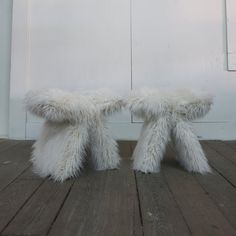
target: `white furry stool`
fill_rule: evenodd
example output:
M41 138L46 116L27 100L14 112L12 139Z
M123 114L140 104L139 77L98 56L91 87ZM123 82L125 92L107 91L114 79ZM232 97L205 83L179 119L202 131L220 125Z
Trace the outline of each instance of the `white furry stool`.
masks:
M208 94L185 90L173 91L164 91L143 89L143 90L132 92L127 102L128 108L137 116L143 119L144 122L139 140L133 154L134 162L134 169L145 173L152 172L158 172L160 168L160 163L163 157L168 141L172 138L177 154L177 159L188 171L193 172L206 173L211 171L206 158L197 137L194 133L190 121L203 117L208 113L212 104L212 97Z
M116 141L109 135L106 126L106 117L117 111L121 110L123 103L121 99L114 97L110 94L102 92L97 92L83 95L75 93L70 93L54 89L51 90L31 91L26 94L26 106L27 110L36 115L45 119L42 131L34 146L32 158L33 166L36 173L43 177L50 176L57 181L63 181L68 178L74 176L81 170L84 159L86 147L90 144L91 154L94 165L96 169L100 170L117 168L121 159L118 154L118 149Z

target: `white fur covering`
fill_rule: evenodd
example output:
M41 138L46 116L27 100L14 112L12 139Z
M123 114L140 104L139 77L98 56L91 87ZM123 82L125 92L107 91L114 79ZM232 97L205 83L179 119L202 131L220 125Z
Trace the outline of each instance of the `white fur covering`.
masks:
M85 156L85 148L89 145L91 149L91 155L96 169L100 170L117 168L119 164L120 160L116 141L110 136L106 127L106 118L113 113L122 109L123 105L123 99L114 96L106 91L86 94L71 93L55 89L47 90L29 91L25 96L26 109L33 114L46 119L42 131L37 141L35 142L32 157L33 167L36 173L43 177L50 176L55 180L61 182L70 177L77 175L82 169Z
M133 155L134 161L134 169L145 173L152 172L158 172L160 168L160 162L163 158L167 142L172 139L174 143L177 154L177 159L188 171L201 173L203 174L211 171L206 158L197 137L194 133L190 121L203 117L208 113L213 102L212 96L206 93L196 91L186 90L171 91L161 90L143 89L139 91L133 91L127 100L127 106L133 114L143 119L144 123L138 142Z

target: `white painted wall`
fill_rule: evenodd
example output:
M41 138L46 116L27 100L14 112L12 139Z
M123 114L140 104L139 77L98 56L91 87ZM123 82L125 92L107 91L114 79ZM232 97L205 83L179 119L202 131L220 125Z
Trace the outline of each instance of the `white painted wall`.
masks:
M29 49L30 59L29 72L28 89L49 88L56 87L61 89L74 90L88 90L100 88L111 88L119 93L129 92L130 88L130 76L131 72L130 61L130 25L125 23L130 21L130 3L126 0L101 0L98 2L95 0L82 0L78 1L70 0L66 1L62 0L35 0L29 4ZM29 138L35 137L35 127L38 127L36 119L27 113L26 137ZM112 119L113 123L126 123L130 122L130 116L127 112L114 116Z
M12 12L12 0L0 0L0 137L7 137L8 135L9 105L9 89L10 71L11 39L11 34Z
M194 123L198 136L204 139L236 139L236 111L234 103L236 96L236 72L227 71L226 14L225 0L167 0L163 1L149 0L121 0L104 0L99 2L92 0L75 1L49 0L23 0L19 1L14 0L12 62L10 113L10 137L17 138L35 138L40 130L40 121L26 114L23 109L22 101L24 94L29 88L48 87L57 87L75 89L105 86L120 90L130 90L130 83L134 89L145 86L158 87L191 87L210 90L215 96L215 104L210 114L202 120ZM128 113L114 119L110 125L115 137L121 139L137 139L141 124L136 120L131 124Z
M145 86L170 87L184 87L197 88L207 90L215 95L215 104L211 112L199 123L194 123L198 134L204 138L236 139L236 108L234 104L236 97L236 72L229 72L227 69L227 54L225 4L225 0L200 0L196 1L192 0L168 0L164 1L146 0L132 0L132 12L133 64L133 88L139 88ZM236 28L231 31L231 36L236 36ZM236 8L233 13L236 14Z
M29 89L48 88L53 87L70 90L88 90L100 88L111 88L120 93L128 92L131 87L131 68L130 39L130 2L126 0L103 0L99 1L93 0L84 0L78 1L70 0L66 1L62 0L33 0L35 1L24 0L18 1L14 1L13 18L12 70L11 78L10 109L10 137L15 138L33 138L37 136L41 121L24 112L23 107L23 96ZM114 116L111 121L114 124L131 123L131 115L127 112Z
M137 88L145 86L182 87L187 87L205 89L211 91L215 96L215 105L213 111L204 120L215 122L232 122L236 121L236 110L234 107L234 101L236 98L236 72L231 72L227 71L226 29L224 0L200 0L196 1L192 0L168 0L164 1L160 4L153 0L133 0L133 23L132 27L133 31L133 88Z
M228 63L228 70L236 71L236 32L235 34L236 28L236 1L234 0L227 0L226 5L227 26L227 45Z

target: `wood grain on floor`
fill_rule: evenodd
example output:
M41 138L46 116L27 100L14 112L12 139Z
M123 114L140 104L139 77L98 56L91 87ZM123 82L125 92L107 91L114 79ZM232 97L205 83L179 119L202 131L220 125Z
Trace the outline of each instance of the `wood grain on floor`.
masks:
M143 235L227 235L236 235L236 141L225 142L219 141L206 141L202 142L203 147L213 171L212 174L204 175L187 173L175 160L175 152L172 148L168 147L160 172L152 174L144 174L132 171L132 162L130 158L137 142L125 141L119 141L120 154L123 158L120 170L94 171L88 163L80 177L66 181L62 184L53 182L49 179L42 179L32 173L30 159L32 141L21 141L1 140L0 146L0 235L30 235L34 236L49 235L57 236L64 235L82 236Z

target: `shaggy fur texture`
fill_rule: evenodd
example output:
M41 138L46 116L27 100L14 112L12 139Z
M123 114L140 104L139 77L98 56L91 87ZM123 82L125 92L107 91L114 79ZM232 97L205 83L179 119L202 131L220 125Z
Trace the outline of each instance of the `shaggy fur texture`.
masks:
M42 132L38 139L33 146L34 149L31 161L33 162L34 171L42 177L51 176L54 180L59 181L63 181L68 178L77 174L82 168L85 154L85 150L89 137L88 132L88 128L84 124L80 124L72 125L68 123L57 123L49 121L46 121L43 126Z
M25 101L26 105L26 109L35 115L45 119L46 120L54 122L59 122L64 123L62 122L76 123L91 122L94 115L95 110L96 110L92 100L85 96L74 93L70 93L56 89L52 89L48 90L38 90L30 91L26 94Z
M127 101L127 106L133 114L143 119L144 123L138 143L133 154L134 162L134 169L145 173L152 172L158 172L160 168L160 162L163 158L167 142L172 139L174 143L177 154L177 160L189 171L202 173L203 174L211 171L197 137L194 133L190 121L203 117L209 112L212 104L212 98L209 94L186 90L170 91L162 91L156 90L144 89L142 90L132 92Z
M96 169L99 170L113 169L118 167L120 160L120 158L118 154L118 147L117 143L114 139L113 140L109 134L108 129L102 119L97 122L97 125L92 127L90 133L91 134L90 139L90 144L91 154L93 158L93 162Z
M155 122L145 122L143 126L141 136L138 142L133 155L134 161L133 169L141 171L145 173L154 172L159 172L160 168L160 163L163 157L166 147L166 145L169 140L169 127L168 120L162 117Z
M84 94L70 93L54 89L50 90L32 91L28 92L25 99L27 110L36 115L45 119L42 131L38 139L35 143L32 157L33 167L36 173L43 177L49 176L57 181L62 181L79 173L83 166L83 162L85 157L85 150L88 145L91 147L91 154L96 169L100 170L117 168L119 164L120 160L116 141L110 136L106 127L106 118L113 113L122 109L123 103L121 99L117 97L112 97L112 93L96 92L89 94Z

